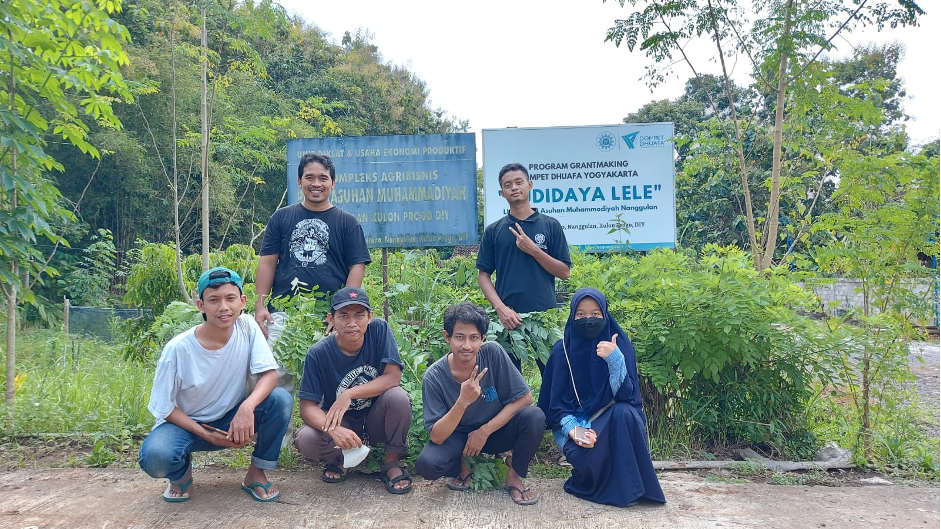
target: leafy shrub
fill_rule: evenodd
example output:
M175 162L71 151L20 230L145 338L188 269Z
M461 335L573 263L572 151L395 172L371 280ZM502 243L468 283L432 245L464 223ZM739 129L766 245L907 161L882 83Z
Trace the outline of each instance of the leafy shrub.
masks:
M96 235L91 236L91 244L82 251L82 257L78 263L64 268L63 273L57 281L67 294L73 305L94 306L110 306L112 296L110 291L111 281L117 271L116 256L116 250L111 231L104 229L99 229Z
M325 317L329 310L329 301L324 299L321 293L314 295L305 295L297 296L288 300L276 300L275 305L284 311L288 319L285 327L274 346L273 351L279 363L295 379L295 388L299 388L305 358L310 346L317 342L325 336L326 326Z
M509 468L501 457L495 457L488 454L482 454L465 458L469 468L472 473L471 480L469 484L471 490L477 491L503 488Z
M487 307L491 322L486 339L498 342L511 355L525 363L533 359L546 363L555 343L563 337L564 323L568 316L568 311L560 309L551 309L544 312L526 313L520 314L522 321L521 325L515 329L506 329L501 323L493 308Z
M135 249L131 253L133 260L128 271L124 302L140 307L151 308L155 318L131 318L118 324L126 338L122 353L125 358L136 358L153 363L158 358L164 344L176 334L203 321L196 306L185 303L179 288L176 272L176 253L172 244L148 243L139 240ZM233 245L223 251L215 251L210 253L210 267L225 266L239 273L244 279L243 292L248 298L247 306L251 307L254 301L254 276L257 264L254 248L242 245ZM201 256L191 255L184 259L182 265L184 280L190 293L195 296L196 284L201 273ZM171 309L172 313L164 316L164 312Z
M652 436L682 438L718 445L742 443L768 447L779 452L807 451L817 443L811 439L792 447L791 433L805 431L804 409L814 393L816 355L806 353L823 345L814 323L796 313L795 309L812 306L813 295L791 284L793 278L773 271L765 276L754 270L751 255L737 249L707 245L699 256L660 249L640 258L623 255L599 257L579 255L569 284L596 287L608 296L610 311L630 335L637 354L639 371L646 383L643 390Z
M697 253L657 251L643 257L619 254L600 256L575 252L570 289L593 285L608 295L612 313L631 336L637 353L654 454L695 453L701 444L747 443L795 457L809 455L816 447L816 430L808 428L807 404L815 395L818 379L828 372L818 363L819 351L828 348L827 336L809 319L799 316L795 309L813 306L813 295L792 284L796 274L776 269L759 275L752 267L750 254L712 245ZM388 254L389 291L384 293L375 278L381 275L381 259L376 254L363 282L378 316L382 313L382 301L388 302L393 329L404 365L402 385L412 399L413 415L408 437L414 453L428 441L421 410L421 383L426 367L449 351L442 337L444 308L465 299L489 307L479 290L471 257L441 260L435 251ZM308 347L324 336L323 318L328 309L326 300L304 295L284 304L290 323L274 349L283 366L299 380ZM559 338L567 309L525 315L522 328L507 332L493 315L487 338L501 342L507 351L524 359L545 358ZM133 341L136 347L149 346L152 358L173 334L201 321L195 309L180 303ZM234 249L229 254L215 258L235 267L255 254ZM537 392L538 377L530 381Z
M138 246L132 253L137 259L131 264L127 277L125 303L144 308L151 308L157 317L172 301L183 301L184 297L180 291L176 270L176 252L173 245L138 241ZM252 304L254 297L254 278L257 262L254 249L244 245L233 245L223 251L214 251L210 253L210 267L225 266L239 273L245 280L244 292ZM182 267L184 280L188 290L194 298L198 276L202 273L201 257L197 255L190 255L183 260Z
M156 317L174 301L181 301L183 297L179 290L175 269L175 249L170 245L154 243L148 243L138 240L138 247L133 251L137 261L131 264L127 277L126 290L123 302L139 307L152 309Z
M202 313L193 305L179 301L172 301L154 321L146 317L140 318L130 318L120 324L125 334L125 342L122 348L122 354L125 359L137 359L155 365L165 344L176 335L202 322Z

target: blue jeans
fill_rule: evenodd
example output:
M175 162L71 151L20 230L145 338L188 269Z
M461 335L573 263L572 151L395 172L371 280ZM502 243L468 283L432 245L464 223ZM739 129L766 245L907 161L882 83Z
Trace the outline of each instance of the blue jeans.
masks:
M176 425L165 421L156 428L144 439L139 452L139 464L142 470L150 476L156 478L168 478L172 481L178 481L184 477L191 463L191 453L199 451L213 451L225 448L208 442ZM261 470L273 470L277 468L282 439L290 422L293 409L293 399L289 392L277 386L254 411L256 439L251 463ZM219 429L228 431L231 422L240 407L236 406L219 419L206 423Z

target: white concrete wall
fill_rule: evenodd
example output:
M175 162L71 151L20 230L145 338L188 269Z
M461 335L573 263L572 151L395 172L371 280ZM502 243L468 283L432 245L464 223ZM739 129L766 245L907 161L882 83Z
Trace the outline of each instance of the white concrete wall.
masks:
M822 300L825 311L829 314L838 316L844 314L852 308L862 308L864 304L860 280L843 278L838 280L832 284L814 287L814 291ZM922 280L911 283L912 292L917 296L926 300L934 306L933 316L927 321L913 321L913 323L921 325L937 325L938 319L938 300L937 279L933 280ZM831 306L833 302L839 303Z

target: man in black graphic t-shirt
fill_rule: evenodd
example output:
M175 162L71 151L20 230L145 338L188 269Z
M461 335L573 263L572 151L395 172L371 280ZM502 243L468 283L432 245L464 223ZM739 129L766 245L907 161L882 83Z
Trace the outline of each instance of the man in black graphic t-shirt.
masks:
M389 493L402 494L411 491L411 478L399 459L406 449L406 438L411 420L411 405L408 395L400 386L402 366L394 336L388 324L383 319L374 319L367 294L359 288L346 287L338 291L332 298L328 319L336 330L310 348L305 359L301 387L298 393L301 417L305 424L297 433L294 445L304 457L326 462L321 478L330 484L345 481L350 470L344 467L343 451L361 447L365 435L373 443L383 443L385 447L385 465L381 468L380 477Z
M269 220L262 245L256 277L255 318L271 344L284 324L283 318L272 317L270 300L317 290L329 296L344 286L361 287L366 265L371 263L362 228L354 216L334 206L330 201L330 193L335 185L336 170L329 157L308 152L300 160L298 166L298 186L303 192L303 201L276 211Z

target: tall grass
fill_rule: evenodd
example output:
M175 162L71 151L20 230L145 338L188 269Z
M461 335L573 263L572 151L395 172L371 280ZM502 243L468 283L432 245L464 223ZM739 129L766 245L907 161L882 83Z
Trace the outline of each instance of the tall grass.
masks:
M153 424L153 418L147 409L153 378L153 367L142 363L125 361L121 356L119 347L103 343L94 339L65 335L59 331L33 330L17 335L17 376L25 377L16 393L13 423L8 420L5 406L0 404L4 433L15 435L42 434L86 434L99 438L103 436L126 442L147 432Z

